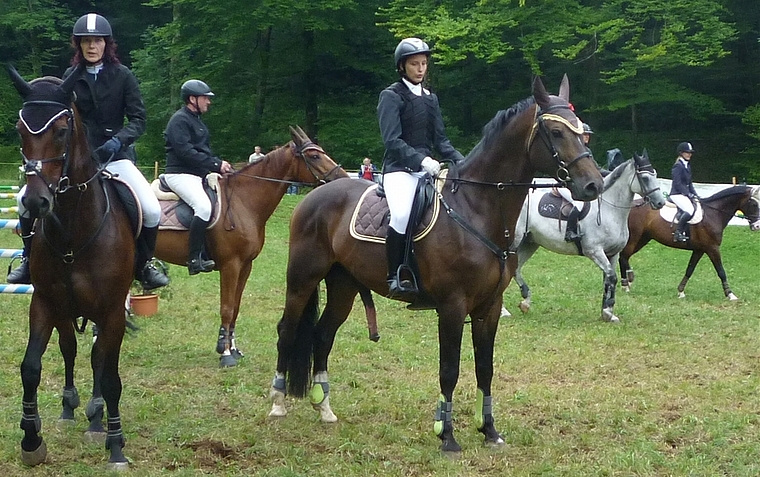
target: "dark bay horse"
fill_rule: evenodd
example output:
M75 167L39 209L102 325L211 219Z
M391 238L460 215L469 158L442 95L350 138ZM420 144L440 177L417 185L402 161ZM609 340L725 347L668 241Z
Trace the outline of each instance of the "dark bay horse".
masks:
M246 165L240 170L222 177L219 184L219 197L221 201L221 217L206 234L207 250L220 273L220 305L221 323L216 350L221 354L220 363L223 367L235 366L242 353L237 347L235 339L235 327L239 313L241 298L252 269L253 260L258 256L264 245L266 223L280 202L291 182L298 182L302 185L315 186L334 179L348 177L347 173L327 155L323 149L308 138L301 128L291 128L292 142L270 152L257 162ZM185 265L188 254L188 231L160 229L155 252L156 257L174 264Z
M434 426L444 451L460 451L453 432L452 399L459 373L461 343L466 315L471 317L478 394L478 428L489 444L504 444L495 428L491 410L494 342L501 308L501 296L516 265L515 257L508 254L521 206L536 171L542 171L566 182L577 200L594 200L603 189L602 177L581 139L582 125L569 106L569 85L565 76L558 96L549 95L538 77L533 83L533 96L496 115L485 127L483 138L463 161L451 166L443 190L437 198L446 214L442 213L427 236L416 243L415 254L419 263L421 284L435 302L438 315L440 397ZM290 220L290 241L285 309L278 325L278 361L270 393L273 403L270 417L286 416L285 392L300 398L308 393L323 422L337 421L329 403L327 363L337 330L346 320L357 293L368 288L382 295L388 295L385 245L354 239L348 230L359 197L373 184L364 180L330 182L310 193L298 204ZM322 315L318 315L318 288L324 278L328 296Z
M760 230L760 187L734 186L718 192L709 197L700 200L703 211L703 218L701 222L689 225L689 239L685 242L673 242L673 225L661 217L659 212L641 208L634 209L629 216L628 221L630 237L619 258L619 265L622 278L621 285L626 291L630 291L630 284L634 279L634 273L629 264L630 257L652 240L673 248L693 250L684 276L678 287L679 297L685 297L684 289L697 264L704 254L708 255L721 281L725 296L731 300L738 299L729 286L723 265L720 250L724 230L737 211L742 211L753 231Z
M648 155L645 150L642 155L634 154L633 158L616 167L604 180L604 190L597 201L590 203L589 211L579 222L581 233L580 246L564 240L565 230L561 226L558 211L550 193L536 190L528 194L518 221L515 240L517 244L518 266L515 272L515 280L520 287L523 300L518 307L526 313L531 306L531 292L522 275L522 268L540 246L559 254L585 256L594 262L603 272L604 284L601 308L601 319L610 322L619 322L619 318L614 314L615 294L617 283L615 268L618 255L627 242L628 236L627 220L636 193L643 196L653 209L660 209L666 204L655 171L650 162Z
M81 331L88 320L99 326L100 335L92 347L93 393L85 411L90 421L87 436L103 443L110 452L108 468L120 470L127 468L128 462L122 451L124 444L119 409L122 387L119 372L120 351L125 328L125 300L133 279L134 237L129 218L110 182L91 157L84 129L72 100L73 82L78 75L71 75L68 81L47 77L28 83L11 67L9 71L16 88L24 99L23 108L16 126L20 139L27 186L24 203L36 221L30 267L34 289L29 310L29 339L21 367L23 398L21 457L26 465L36 465L45 461L47 452L41 433L41 420L38 412L37 393L41 378L41 359L55 327L59 335L59 345L65 364L62 422L74 422L74 410L79 404L79 396L74 383L74 366L77 349L75 331ZM102 424L104 402L107 409L107 433ZM84 319L81 327L76 323L79 316Z

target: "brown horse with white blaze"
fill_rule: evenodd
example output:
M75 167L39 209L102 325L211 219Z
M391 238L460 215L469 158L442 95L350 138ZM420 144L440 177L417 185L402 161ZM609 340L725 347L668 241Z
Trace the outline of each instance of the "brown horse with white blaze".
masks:
M494 343L501 305L501 295L510 280L517 260L508 254L521 206L537 170L565 181L577 200L594 200L603 189L602 176L581 139L582 125L568 104L569 86L565 76L558 96L549 95L538 77L533 84L533 96L496 115L485 127L483 138L463 161L452 165L437 199L448 214L441 214L430 232L414 246L420 272L420 282L435 304L438 315L440 396L434 426L444 451L460 451L453 432L452 398L459 374L460 350L466 316L471 316L478 393L478 428L488 444L504 444L495 428L490 406ZM338 329L346 320L357 294L368 288L387 297L388 289L385 246L381 243L356 240L348 231L359 198L372 184L365 181L337 181L318 188L301 201L292 214L285 309L278 325L278 359L271 391L273 403L270 417L286 416L285 393L300 397L308 393L323 422L335 422L337 418L330 407L327 362ZM326 281L327 301L320 317L317 310L319 283Z
M235 366L238 359L244 354L236 347L235 328L240 309L241 298L252 269L253 261L260 253L264 244L266 223L277 207L290 184L295 182L307 186L316 186L331 180L348 177L347 173L326 154L324 150L309 138L300 127L291 128L291 142L266 154L263 158L221 178L219 182L218 196L221 203L221 217L206 233L206 248L220 273L220 307L221 323L216 350L221 354L220 363L223 367ZM184 266L188 258L188 231L160 229L155 252L156 258Z

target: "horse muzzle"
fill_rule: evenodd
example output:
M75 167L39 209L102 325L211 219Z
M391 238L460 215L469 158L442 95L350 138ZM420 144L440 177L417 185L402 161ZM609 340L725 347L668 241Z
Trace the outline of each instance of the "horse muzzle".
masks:
M30 193L29 189L22 199L22 203L29 213L31 217L38 218L44 218L51 214L52 210L52 196L42 195L31 193Z

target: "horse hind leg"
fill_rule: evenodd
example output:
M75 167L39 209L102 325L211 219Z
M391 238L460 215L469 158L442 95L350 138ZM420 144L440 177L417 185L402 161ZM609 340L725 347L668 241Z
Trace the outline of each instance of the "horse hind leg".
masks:
M531 299L532 295L530 289L522 275L522 269L525 263L529 260L539 247L539 245L533 242L523 241L520 245L517 251L518 257L518 265L516 269L514 277L521 291L522 300L519 304L520 309L523 313L527 313L530 309L531 305Z
M727 279L727 275L723 266L722 261L719 250L715 249L717 250L709 251L707 253L713 265L715 270L721 281L724 294L730 301L735 301L739 299L732 291L728 283Z
M604 287L602 303L602 313L601 317L603 321L614 323L619 323L620 319L614 313L614 309L617 281L617 276L615 272L614 264L617 260L614 258L606 257L607 261L606 265L603 269L604 274Z
M77 353L77 344L73 326L66 326L58 328L59 334L59 347L64 360L65 370L65 383L62 394L62 412L57 423L57 427L62 429L68 427L73 426L75 422L74 410L80 406L80 398L77 389L74 384L74 370L75 360Z
M333 346L335 337L338 329L346 320L352 308L356 295L365 287L357 282L346 270L339 266L334 266L325 279L327 292L327 298L325 307L315 329L313 386L309 395L312 407L320 413L320 418L323 423L333 423L338 421L330 406L329 393L329 385L327 369L329 354Z

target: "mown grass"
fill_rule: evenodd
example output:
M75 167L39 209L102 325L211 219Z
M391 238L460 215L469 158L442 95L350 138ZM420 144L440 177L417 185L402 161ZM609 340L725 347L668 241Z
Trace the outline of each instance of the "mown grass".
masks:
M189 277L183 267L171 266L172 284L162 294L158 315L136 319L141 330L125 337L120 368L124 387L121 409L133 475L208 475L315 476L358 475L419 476L423 475L604 476L716 475L749 476L760 475L760 436L758 267L760 236L743 227L729 227L723 246L725 268L739 302L727 302L709 260L699 264L682 300L675 292L689 254L652 243L631 259L638 276L630 295L619 291L616 309L621 325L600 322L602 276L590 260L540 251L525 267L525 276L533 290L533 308L527 316L518 311L519 292L513 283L504 295L513 317L502 320L498 334L493 391L496 424L508 443L500 449L486 448L472 424L475 389L471 340L465 335L460 379L454 399L454 421L463 453L453 458L441 456L432 426L438 387L437 331L434 311L408 312L402 304L376 297L382 341L370 343L360 304L337 336L330 364L331 402L340 422L323 426L307 401L289 401L290 416L281 420L268 420L268 393L276 358L276 325L283 307L287 250L287 220L298 197L286 196L267 228L267 242L247 286L237 330L238 344L247 354L237 368L220 370L214 349L218 324L218 274ZM21 388L18 368L26 345L28 297L4 295L0 297L0 473L13 476L102 475L108 453L80 439L87 423L81 408L75 429L56 430L64 369L55 335L44 358L39 400L49 462L34 469L24 468L19 459ZM80 338L76 380L84 403L90 394L89 335ZM7 231L0 235L0 244L17 248L19 240Z

